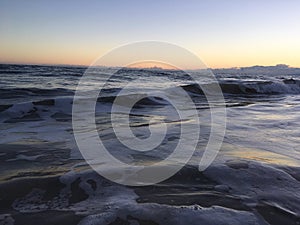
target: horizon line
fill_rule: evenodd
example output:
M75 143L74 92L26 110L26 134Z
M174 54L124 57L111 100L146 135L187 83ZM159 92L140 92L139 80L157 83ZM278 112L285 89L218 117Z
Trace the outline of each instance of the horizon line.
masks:
M77 64L57 64L37 63L21 63L11 62L13 63L7 62L0 62L0 65L20 65L39 66L49 66L68 67L92 67L91 65ZM204 69L208 69L215 70L222 69L239 69L243 68L260 67L274 67L283 66L287 68L294 69L300 69L300 67L295 67L282 63L278 63L274 65L263 65L257 64L249 66L242 66L222 67L208 67ZM157 67L136 67L116 66L112 66L98 65L100 66L95 66L93 67L113 68L120 68L139 69L151 69L170 70L175 70L177 69L172 69ZM181 69L184 70L201 70L201 68L197 68L195 69Z

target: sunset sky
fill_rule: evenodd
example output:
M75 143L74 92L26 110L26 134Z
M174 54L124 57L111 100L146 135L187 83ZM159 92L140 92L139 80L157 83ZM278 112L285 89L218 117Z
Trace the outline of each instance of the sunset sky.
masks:
M173 0L157 1L134 0L130 1L120 0L69 1L65 0L58 1L32 0L23 1L9 0L0 0L0 63L59 64L89 65L98 57L116 47L131 42L147 40L153 40L169 42L185 48L196 54L209 67L214 68L235 67L261 65L287 64L294 67L300 67L300 1L294 0L279 1L273 0L231 0L227 1L221 0L203 0L180 1Z

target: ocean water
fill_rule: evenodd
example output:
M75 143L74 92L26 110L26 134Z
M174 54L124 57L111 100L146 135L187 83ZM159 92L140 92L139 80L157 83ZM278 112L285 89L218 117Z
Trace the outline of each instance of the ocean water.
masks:
M117 140L111 123L110 114L115 97L120 94L123 87L127 87L131 94L122 96L125 100L144 93L170 92L175 87L182 87L192 99L196 107L201 125L200 138L195 152L187 164L173 176L162 182L148 186L133 187L117 184L101 176L91 169L82 156L75 141L72 124L72 105L76 88L94 88L95 84L104 82L104 77L111 73L112 68L99 68L100 76L94 76L85 87L76 87L87 67L12 65L0 65L0 166L1 170L0 183L0 224L164 224L300 224L300 69L281 67L255 67L243 69L213 70L223 92L227 116L225 136L220 150L213 162L205 171L199 172L198 167L211 130L211 116L208 103L201 89L186 72L173 70L122 68L115 73L103 87L95 107L95 123L100 138L115 158L126 163L147 165L166 159L178 144L181 123L194 124L193 120L188 119L181 121L173 106L161 98L147 95L133 107L130 113L131 131L141 139L149 137L149 123L160 129L163 123L167 123L168 132L161 144L151 151L139 152L126 148ZM215 84L207 77L199 76L199 82L207 88ZM189 71L189 74L198 75L200 71ZM184 107L186 103L182 102L183 110L189 110ZM110 162L105 166L110 170Z

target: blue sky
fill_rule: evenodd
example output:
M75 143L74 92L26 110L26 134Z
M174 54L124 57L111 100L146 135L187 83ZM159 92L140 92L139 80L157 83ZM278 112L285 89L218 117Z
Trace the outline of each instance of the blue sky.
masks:
M150 40L159 40L177 44L195 53L210 67L222 67L245 66L257 64L266 65L285 63L294 66L300 66L300 31L299 27L300 15L300 1L295 0L279 1L238 0L182 1L148 1L142 0L124 1L94 1L70 1L64 0L58 1L30 0L26 1L6 0L0 0L0 9L0 62L66 64L88 64L102 54L117 46L135 41Z

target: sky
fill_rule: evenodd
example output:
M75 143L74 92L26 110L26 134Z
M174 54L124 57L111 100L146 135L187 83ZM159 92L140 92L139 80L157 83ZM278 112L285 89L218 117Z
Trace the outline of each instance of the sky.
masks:
M178 45L194 53L210 68L218 68L239 67L257 65L266 65L287 64L294 67L300 67L300 0L243 0L191 0L187 1L171 0L133 0L129 1L121 0L90 0L84 1L72 0L28 0L24 1L10 0L0 0L0 63L45 64L56 64L89 65L100 56L121 45L138 41L151 40L162 41Z

